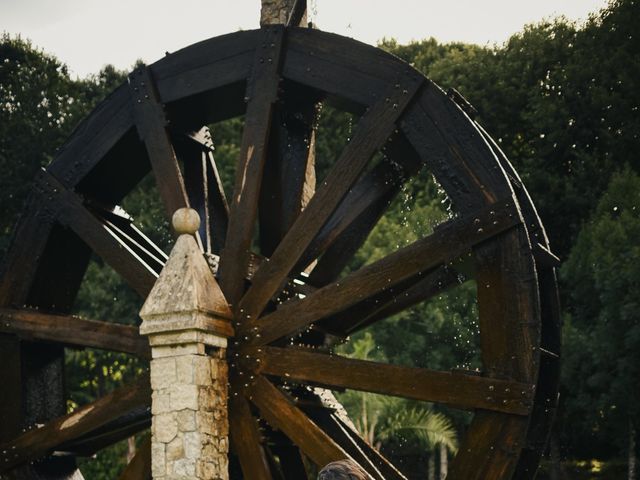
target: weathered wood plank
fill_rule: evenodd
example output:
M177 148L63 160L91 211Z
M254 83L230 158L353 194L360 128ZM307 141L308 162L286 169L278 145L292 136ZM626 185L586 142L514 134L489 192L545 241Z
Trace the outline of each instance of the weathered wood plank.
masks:
M133 126L133 115L130 102L130 96L126 85L122 85L115 90L92 111L74 130L67 141L57 153L56 157L48 168L49 172L57 178L68 188L72 188L79 184L83 178L87 176L118 142Z
M261 440L256 419L252 416L248 402L244 397L238 396L232 396L229 401L230 411L229 417L231 442L234 452L238 456L244 477L248 479L265 480L271 480L272 478Z
M459 280L458 275L452 269L445 265L441 265L435 269L372 297L320 322L315 326L319 329L336 335L347 336L380 320L391 316L437 295L458 284Z
M401 282L444 263L455 259L468 252L474 245L487 240L522 222L512 200L499 202L470 216L452 221L442 225L431 235L401 249L376 262L366 266L338 281L316 291L302 300L282 305L278 310L246 325L240 331L249 333L251 328L258 326L260 335L250 339L249 343L256 345L269 343L284 336L294 333L316 321L334 314L392 287Z
M398 72L406 72L408 68L402 61L375 48L356 41L351 42L335 34L308 29L291 29L288 42L288 51L283 73L286 78L324 92L342 102L341 106L361 114L363 106L371 106L384 95L388 85L393 85L398 78Z
M79 456L94 456L97 452L128 438L151 427L151 414L150 409L151 397L146 404L138 407L126 413L114 420L86 434L72 440L64 443L56 447L56 451L67 453Z
M48 185L51 202L56 203L60 209L59 222L73 230L77 236L101 257L135 289L141 296L146 297L157 277L158 273L141 259L114 231L110 229L84 206L81 199L74 193L66 190L58 181L48 175Z
M167 127L168 122L153 79L150 69L146 67L138 67L128 78L130 92L136 126L141 139L145 144L158 189L168 217L169 219L177 209L190 206L181 172Z
M311 243L294 270L298 270L307 265L325 251L310 275L310 282L315 285L324 285L334 280L348 262L380 218L405 181L416 173L422 165L416 154L404 138L394 134L384 147L385 159L357 180L331 217Z
M288 232L268 262L263 263L255 275L251 286L241 301L239 307L248 318L254 319L259 316L270 299L278 290L322 226L326 222L357 179L371 158L393 132L394 124L422 85L422 77L408 75L361 118L351 141L345 148L334 166L306 208Z
M251 30L223 35L199 42L164 57L150 66L157 83L157 87L163 102L167 103L222 87L233 83L245 81L251 70L252 59L260 34L260 30Z
M309 201L315 189L315 133L313 126L318 98L296 85L286 85L284 99L275 107L269 142L269 148L262 183L259 215L260 233L260 251L263 256L270 256Z
M50 190L47 181L48 175L40 170L34 181L34 186L28 197L21 215L14 229L9 250L2 260L2 274L0 280L0 306L21 306L26 302L37 272L57 215L58 207L46 200Z
M351 436L349 435L344 427L337 419L330 410L321 408L313 408L305 411L316 425L317 425L342 448L375 480L391 480L394 478L404 478L402 477L389 477L388 479L381 473L373 462L363 451Z
M480 411L475 414L474 419L459 449L465 455L456 456L449 464L448 478L456 480L513 479L513 472L522 447L522 437L528 422L528 418L500 413Z
M5 442L16 436L21 430L21 420L23 392L21 387L21 378L22 366L20 342L18 338L13 335L0 334L0 360L2 363L0 366L0 385L10 387L0 389L0 422L3 426L0 429L0 442Z
M290 399L263 376L258 376L249 391L251 401L258 407L263 418L273 427L281 430L315 463L321 467L328 463L342 459L349 458L349 455L316 425L300 410L292 403Z
M262 353L254 352L262 360L260 370L262 374L274 375L285 378L289 381L301 381L333 388L347 388L429 402L439 403L456 408L472 410L483 409L526 416L530 411L534 390L532 385L518 382L485 377L471 373L445 372L412 367L400 366L317 353L299 348L262 347Z
M45 313L37 310L0 308L0 332L15 334L23 340L53 342L70 346L95 348L126 353L145 358L150 358L148 342L140 336L137 327L94 320L90 320L68 315L57 315Z
M103 224L108 230L118 237L120 241L127 245L143 262L151 267L155 273L159 273L168 259L168 255L140 230L135 225L132 218L121 207L115 207L108 209L102 206L97 206L91 203L90 210Z
M344 432L350 436L354 442L369 458L383 475L385 480L406 480L406 477L377 450L361 437L357 431L353 427L347 424L340 418L334 414L332 416L338 425L340 425Z
M49 200L51 193L45 172L41 172L37 177L27 208L14 234L11 248L5 260L2 284L0 291L3 306L21 306L26 305L65 312L71 308L90 257L90 251L73 232L66 230L55 223L58 206ZM12 371L0 376L13 375L12 394L1 413L8 419L2 422L4 440L17 436L24 429L62 415L67 410L64 392L64 348L58 345L26 342L13 337L14 348L0 349L1 364ZM42 459L37 468L38 474L44 478L71 478L76 470L74 457ZM20 469L20 475L28 479L35 475L34 467L27 465Z
M94 402L81 407L71 413L52 421L41 427L27 432L12 441L0 445L0 471L6 472L25 462L39 458L47 454L63 443L83 435L111 421L131 409L148 404L151 393L148 378L143 378L133 385L118 389Z
M230 207L230 215L225 248L222 253L219 274L221 287L228 301L235 307L244 289L244 279L250 255L250 250L258 208L260 189L267 151L274 105L278 97L280 78L279 72L283 55L284 29L281 25L262 28L262 44L256 47L253 70L247 89L248 104L245 116L245 123L236 173L234 192Z
M151 480L151 438L150 436L139 446L135 455L125 468L117 480Z

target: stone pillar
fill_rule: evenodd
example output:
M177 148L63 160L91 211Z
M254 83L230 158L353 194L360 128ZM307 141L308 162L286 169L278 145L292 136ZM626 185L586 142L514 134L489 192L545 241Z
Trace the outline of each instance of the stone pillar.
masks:
M233 335L230 309L193 236L200 223L197 213L190 209L180 209L173 216L173 226L179 236L166 264L143 306L140 315L143 320L139 333L148 336L152 354L150 369L152 394L152 479L173 480L228 480L228 466L227 369L226 356L227 338Z
M261 26L273 24L286 24L295 4L296 0L261 0L261 13L260 24ZM301 25L305 25L307 21L307 14L305 13L300 23Z

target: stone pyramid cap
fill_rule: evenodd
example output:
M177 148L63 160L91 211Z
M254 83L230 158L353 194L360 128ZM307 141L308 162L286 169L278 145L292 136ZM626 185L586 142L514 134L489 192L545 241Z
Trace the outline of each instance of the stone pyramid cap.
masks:
M232 312L193 235L197 231L200 221L196 211L189 209L180 209L173 215L173 226L179 236L164 267L146 300L140 312L143 323L140 328L140 333L145 334L194 329L212 332L227 336L233 335L233 330L230 323Z

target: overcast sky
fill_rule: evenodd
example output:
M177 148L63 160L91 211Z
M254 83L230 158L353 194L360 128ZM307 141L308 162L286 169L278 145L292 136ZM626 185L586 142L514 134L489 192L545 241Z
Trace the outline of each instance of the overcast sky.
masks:
M20 34L67 64L74 74L81 76L97 72L103 65L110 63L121 69L128 69L139 57L149 64L163 56L166 51L174 51L200 40L241 29L258 28L260 0L0 0L0 30L12 34ZM560 15L580 21L607 5L607 0L308 0L311 19L323 30L342 34L372 44L384 37L393 37L403 43L415 39L434 37L441 41L462 41L482 44L502 43L512 34L522 29L525 24Z

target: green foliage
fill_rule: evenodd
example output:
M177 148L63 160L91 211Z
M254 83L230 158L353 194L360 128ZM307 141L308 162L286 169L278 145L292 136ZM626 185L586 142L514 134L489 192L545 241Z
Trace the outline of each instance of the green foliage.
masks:
M640 45L637 34L640 3L636 0L613 0L606 9L581 26L561 18L530 25L500 46L486 47L457 43L440 44L434 38L405 45L386 39L381 46L415 66L444 88L455 87L478 109L479 119L497 139L523 178L549 232L554 251L568 260L562 271L565 304L562 436L565 450L576 456L618 454L629 417L638 425L640 328L638 319L640 222L638 218L640 107ZM32 47L27 41L4 34L0 40L0 203L0 253L4 250L36 170L49 163L79 120L125 77L111 66L84 80L71 79L65 66L54 57ZM353 357L439 369L480 367L476 283L467 280L448 292L376 324L357 335L340 350ZM455 430L468 422L469 416L422 407L413 402L348 391L340 395L356 424L372 443L409 451L428 450L440 442L455 451ZM447 199L426 170L402 190L347 269L352 271L430 233L435 226L451 218ZM68 352L69 408L86 403L141 372L147 366L125 355L88 350ZM136 325L140 300L110 268L95 258L88 270L73 312L89 317ZM317 122L316 166L319 184L350 137L358 119L325 104ZM173 240L150 175L122 203L146 235L168 252ZM212 125L217 164L228 196L232 190L242 128L242 117ZM88 478L112 478L123 464L126 447L122 444L81 465ZM465 264L455 264L462 274Z
M47 165L78 122L109 92L124 79L123 74L108 65L100 73L85 80L71 80L65 65L61 64L55 57L33 48L29 41L3 34L0 40L0 169L4 172L0 181L0 232L0 255L4 254L12 228L16 221L22 205L31 186L31 181L39 168Z
M627 168L613 176L589 223L584 226L568 260L561 271L572 298L571 319L565 329L565 340L570 348L564 373L566 386L575 388L577 394L567 398L567 410L583 414L592 437L625 429L630 420L637 425L640 419L640 393L636 387L640 374L640 315L639 311L640 287L640 201L640 175Z
M372 445L379 449L385 447L397 453L410 453L432 451L439 445L445 445L452 453L457 451L457 433L451 421L442 413L436 412L422 403L411 402L400 398L389 397L363 392L349 390L338 395L338 398L345 407L361 435ZM374 340L370 332L366 333L347 347L340 348L348 357L363 360L385 361L384 354Z

